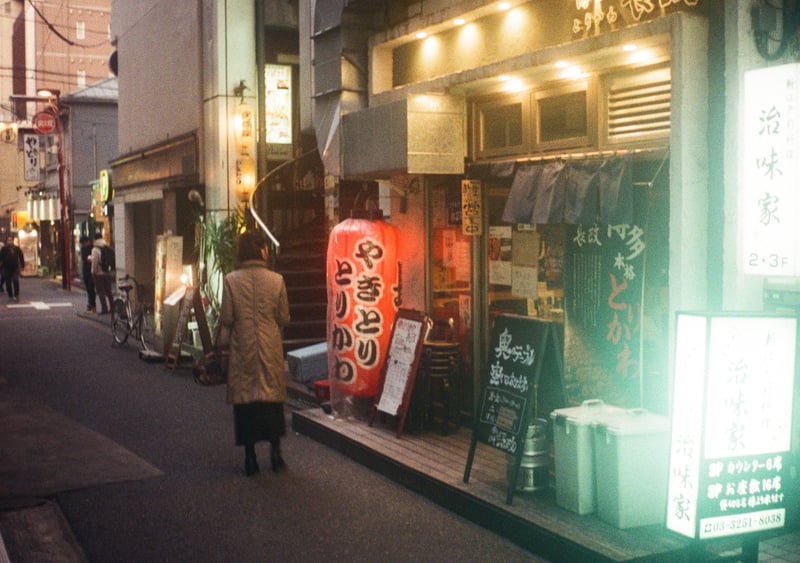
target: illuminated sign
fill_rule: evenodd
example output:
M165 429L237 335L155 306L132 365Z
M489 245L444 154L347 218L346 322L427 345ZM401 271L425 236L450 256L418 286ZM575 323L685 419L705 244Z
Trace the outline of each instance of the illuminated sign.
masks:
M292 108L292 65L275 65L267 64L265 68L265 105L266 127L266 139L269 156L290 158L292 154L291 148L293 139Z
M800 224L795 219L800 211L796 187L800 178L800 112L800 64L790 64L750 71L745 74L745 86L741 170L742 184L739 201L741 269L746 274L777 276L800 276Z
M349 218L336 225L329 236L327 256L327 272L329 304L328 321L329 372L333 377L334 388L348 395L371 397L376 394L382 366L389 347L391 332L400 299L398 249L400 242L400 234L397 228L383 221L364 218Z
M111 180L109 171L106 168L100 171L98 186L99 190L100 203L104 203L108 202L111 197Z
M793 390L796 368L797 318L764 315L681 313L677 318L671 449L668 498L667 528L691 538L709 539L784 527L786 521L788 471L792 426Z

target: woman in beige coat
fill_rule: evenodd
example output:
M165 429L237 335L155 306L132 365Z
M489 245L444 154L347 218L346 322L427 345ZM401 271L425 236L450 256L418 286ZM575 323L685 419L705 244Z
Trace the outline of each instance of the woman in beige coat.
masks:
M271 442L271 467L276 472L285 466L280 450L280 438L285 435L285 422L283 406L287 396L284 374L284 359L282 343L282 329L290 320L287 292L282 276L267 269L268 248L263 236L257 232L245 232L237 238L237 269L225 276L220 318L223 328L228 330L229 362L227 384L227 402L233 405L236 444L245 447L245 472L249 476L259 472L254 443L265 440Z

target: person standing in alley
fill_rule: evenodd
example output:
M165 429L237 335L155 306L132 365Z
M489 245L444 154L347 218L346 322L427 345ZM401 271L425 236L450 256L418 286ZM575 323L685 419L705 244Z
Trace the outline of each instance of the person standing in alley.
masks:
M109 257L109 251L114 252L106 243L101 233L96 233L94 237L94 242L90 257L91 263L91 271L94 282L96 294L101 306L100 314L105 314L109 313L111 304L113 299L112 288L112 282L114 275L114 266ZM106 260L102 259L105 253Z
M235 444L245 448L245 472L249 477L259 471L254 444L260 441L269 441L271 445L271 466L273 471L281 471L285 466L280 447L280 440L285 434L285 422L283 404L287 397L282 339L282 329L290 320L287 292L283 277L267 268L268 251L265 237L258 232L245 232L237 237L237 269L225 276L224 280L220 319L222 326L219 345L230 350L227 378L227 402L233 405Z
M96 311L96 293L93 275L92 274L92 263L90 259L92 250L92 240L87 236L80 236L80 248L81 270L82 276L87 294L87 312L92 313Z
M20 248L14 244L13 236L7 235L5 244L0 251L0 266L2 269L2 274L9 300L19 301L19 286L20 274L25 265L24 256Z

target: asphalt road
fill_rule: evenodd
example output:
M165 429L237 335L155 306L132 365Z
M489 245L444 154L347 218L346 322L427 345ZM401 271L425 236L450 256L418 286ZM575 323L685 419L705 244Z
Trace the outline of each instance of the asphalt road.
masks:
M78 287L67 293L55 280L22 279L20 304L12 303L0 295L0 391L12 388L130 452L161 471L159 475L120 482L92 484L47 495L60 509L89 561L95 562L368 561L541 561L526 551L411 492L314 441L290 431L282 447L288 470L278 475L268 471L268 444L257 447L262 470L256 477L244 477L242 451L233 444L232 411L224 400L224 387L203 388L193 383L189 369L167 370L162 364L140 361L137 347L114 348L106 317L88 318L80 314L85 308L85 294ZM29 455L36 456L36 444L31 444Z

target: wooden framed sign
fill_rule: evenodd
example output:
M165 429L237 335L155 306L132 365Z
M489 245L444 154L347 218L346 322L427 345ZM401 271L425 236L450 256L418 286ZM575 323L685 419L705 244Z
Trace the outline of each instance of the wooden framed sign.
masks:
M371 427L377 411L399 417L397 432L398 438L402 432L406 417L420 359L425 334L429 325L429 321L423 312L406 309L399 309L393 325L389 348L381 372L376 399L369 422Z

